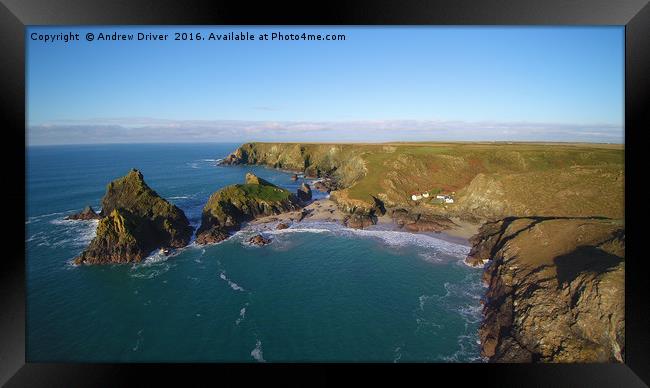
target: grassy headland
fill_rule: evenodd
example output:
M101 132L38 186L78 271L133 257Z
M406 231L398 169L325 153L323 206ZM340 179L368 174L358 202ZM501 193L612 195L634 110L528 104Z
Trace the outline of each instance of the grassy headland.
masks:
M344 207L373 207L376 203L374 198L381 200L388 207L401 207L416 208L421 212L463 217L498 218L509 216L599 216L614 218L624 218L624 149L623 145L570 143L439 143L420 143L342 144L304 143L246 143L239 148L229 157L245 164L259 164L279 168L301 171L310 176L331 176L339 182L341 189L333 192L332 198ZM450 194L455 202L445 204L435 198L435 194ZM432 195L414 202L410 195L426 192Z

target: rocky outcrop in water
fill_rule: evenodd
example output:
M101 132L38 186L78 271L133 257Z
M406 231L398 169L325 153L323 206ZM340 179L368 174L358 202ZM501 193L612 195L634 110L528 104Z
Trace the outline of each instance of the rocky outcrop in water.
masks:
M484 280L488 285L484 309L484 320L479 331L483 355L493 362L623 362L625 353L624 291L625 253L625 236L623 222L607 219L541 217L513 218L486 223L472 240L473 247L467 259L468 264L475 265L485 264Z
M248 242L253 245L262 246L271 243L271 239L265 237L260 234L257 234L249 239Z
M300 187L298 188L297 193L299 200L306 202L310 201L312 198L312 193L311 189L309 185L305 183L302 183Z
M247 173L245 183L228 186L212 194L203 209L201 225L197 231L197 243L202 244L218 242L228 237L230 232L240 229L243 222L266 216L275 215L299 209L301 204L298 198L287 190L276 186L252 173Z
M216 225L206 230L204 230L199 233L197 231L196 243L200 245L211 244L218 243L225 240L229 238L231 234L230 233L228 228L217 226Z
M391 216L396 224L400 227L411 232L439 232L453 228L457 226L453 221L446 217L438 215L419 213L413 213L406 209L401 208L392 210Z
M102 200L101 219L97 228L96 236L85 250L73 261L77 264L98 264L139 262L151 253L154 249L163 248L179 248L188 244L192 234L192 229L183 211L162 198L146 184L140 171L133 169L127 175L108 184L106 193Z
M65 217L66 220L90 220L99 219L103 218L99 214L95 212L91 206L86 206L81 212Z

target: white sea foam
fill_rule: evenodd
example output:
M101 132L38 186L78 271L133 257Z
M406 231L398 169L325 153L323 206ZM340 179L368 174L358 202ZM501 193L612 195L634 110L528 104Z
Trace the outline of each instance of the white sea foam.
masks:
M47 246L58 247L62 246L83 247L87 246L96 234L96 230L99 220L93 220L88 221L56 219L50 221L51 224L61 226L61 229L56 230L52 233L36 236L34 234L32 242L37 242L37 246Z
M289 227L291 228L269 231L268 233L273 235L277 235L295 233L323 233L334 232L334 231L330 229L308 228L310 227L302 228L295 227L295 228Z
M457 312L463 317L465 321L472 324L481 322L482 318L482 305L466 305L458 307Z
M28 224L34 222L40 221L41 219L70 213L74 212L77 209L72 209L61 212L50 213L46 214L28 217L25 223Z
M29 237L25 242L30 242L39 240L45 237L47 233L43 232L39 232Z
M155 267L132 267L130 277L134 278L149 279L153 279L169 271L171 267L170 265L165 263L164 265L159 265ZM167 283L164 280L163 283Z
M330 222L313 222L309 223L305 223L285 229L269 231L268 234L305 233L332 233L338 235L363 237L379 239L386 245L396 247L411 246L415 246L434 249L438 252L456 257L460 257L464 258L469 252L470 248L467 246L447 241L428 235L407 232L387 230L357 229L348 228L338 224Z
M231 280L226 276L225 271L221 271L220 275L219 275L222 280L226 281L231 288L236 291L240 291L242 292L247 291L242 287L240 286L236 283Z
M414 312L417 325L416 332L425 327L442 329L444 327L431 321L429 306L437 308L441 308L450 314L458 316L464 322L465 330L458 337L458 349L448 355L438 355L437 359L444 361L463 362L474 362L483 361L477 355L480 351L476 343L477 339L476 325L482 320L482 307L480 303L484 290L476 272L470 272L461 280L455 283L449 282L444 282L445 295L419 295L418 300L418 308Z
M247 303L240 309L240 313L238 318L236 319L235 324L238 325L245 319L246 313L246 308L248 307L248 303Z
M418 256L422 257L425 261L433 263L441 263L445 261L439 256L439 255L437 251L429 251L431 252L427 252L418 254Z
M201 257L202 258L206 252L205 248L200 247L195 244L195 247L201 249L200 255L196 258L193 260L197 263L202 263Z
M460 265L463 265L469 267L473 269L483 269L488 264L484 262L483 264L477 265L471 265L465 261L464 257L463 259L458 261L459 266Z
M256 340L256 344L255 348L251 351L251 355L256 361L261 362L266 362L263 357L262 343L260 340Z
M419 306L421 311L425 310L424 309L425 302L431 297L427 295L422 295L420 296L419 297Z
M421 329L425 329L437 331L437 329L442 329L445 327L442 325L437 323L430 320L431 319L427 319L420 317L416 317L416 333L420 331Z
M169 271L174 265L168 262L169 258L178 254L178 251L171 255L165 255L157 251L156 251L145 258L142 262L133 264L130 270L130 276L134 278L149 279L155 278Z
M475 335L462 334L457 337L458 350L449 355L439 355L438 358L444 361L451 362L486 362L487 360L479 355L479 346L474 339Z
M65 262L64 266L62 267L66 270L73 270L81 266L81 264L78 264L74 263L74 258Z
M189 196L176 196L172 197L169 197L169 199L187 199L191 197Z
M142 335L143 329L142 329L138 331L137 336L136 344L132 349L134 352L138 350L143 339Z
M155 252L146 257L141 263L137 264L136 265L136 266L141 267L147 267L160 263L164 262L168 260L170 256L164 254L159 251L155 251Z
M393 360L394 363L398 363L402 356L401 351L401 347L399 346L395 348L394 352L395 356Z

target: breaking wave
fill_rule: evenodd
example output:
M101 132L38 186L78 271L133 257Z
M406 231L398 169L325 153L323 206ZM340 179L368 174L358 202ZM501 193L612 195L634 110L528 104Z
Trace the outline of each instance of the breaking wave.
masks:
M276 235L280 235L290 233L330 233L343 236L373 238L381 240L386 245L395 247L414 246L436 249L437 254L442 253L456 257L460 257L464 258L470 251L470 247L443 240L432 236L407 232L388 230L371 230L351 229L335 223L329 222L312 222L310 223L304 223L299 226L292 226L286 229L268 231L269 234ZM435 261L438 256L429 258ZM436 253L430 253L430 255L436 255Z
M240 313L238 318L236 319L235 324L238 325L245 319L246 315L246 310L249 304L250 303L246 303L240 310Z
M58 247L70 247L76 249L87 246L96 234L96 230L99 220L93 220L88 221L78 220L54 219L49 223L60 227L55 230L54 233L38 232L28 237L25 242L36 244L37 246Z
M442 325L434 321L428 313L429 307L437 309L441 308L451 315L460 318L464 324L464 330L457 337L458 348L452 353L448 355L438 355L438 359L449 362L480 362L484 360L480 357L480 346L478 336L478 325L482 319L482 309L481 300L483 296L484 288L480 281L480 274L471 271L460 281L456 283L444 282L445 295L421 295L418 299L418 308L415 312L416 321L418 329L425 326L443 329Z
M168 198L173 200L176 199L188 199L191 197L189 196L172 196L174 197L170 197Z
M231 288L236 291L240 291L242 292L247 291L242 287L240 286L236 283L229 279L226 275L225 271L222 270L220 273L219 277L223 280L226 281Z
M258 339L257 338L255 347L250 353L253 358L254 359L259 362L266 362L264 358L263 357L262 342Z
M25 224L29 224L35 222L37 222L45 218L52 217L60 215L67 214L74 212L77 209L72 209L61 212L58 212L40 215L28 217L26 221L25 220Z

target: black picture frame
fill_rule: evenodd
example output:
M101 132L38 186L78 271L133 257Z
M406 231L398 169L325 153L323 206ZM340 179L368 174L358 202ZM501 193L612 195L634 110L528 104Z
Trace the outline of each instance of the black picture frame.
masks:
M0 291L2 310L0 317L0 382L9 387L98 386L151 385L155 382L174 383L185 386L215 385L231 380L237 383L253 379L264 382L275 379L284 385L315 385L348 383L368 385L375 382L415 385L417 378L434 385L446 381L456 384L474 383L483 386L527 386L610 387L646 386L650 381L650 310L647 297L650 293L645 255L641 255L640 198L642 186L636 176L641 173L642 137L648 121L650 81L650 6L645 0L612 2L606 0L546 1L523 0L513 1L367 1L351 3L340 1L290 5L274 1L259 5L246 2L171 1L35 0L0 0L0 85L0 106L5 118L1 126L5 140L0 152L4 169L4 239L6 251L1 260ZM625 85L625 190L627 234L626 271L626 364L429 364L425 365L359 364L278 364L272 365L204 364L38 364L25 362L25 260L24 230L17 226L25 223L25 27L29 25L79 25L83 24L126 25L162 24L193 25L223 24L228 25L305 25L309 24L340 25L625 25L626 46Z

